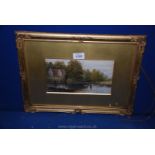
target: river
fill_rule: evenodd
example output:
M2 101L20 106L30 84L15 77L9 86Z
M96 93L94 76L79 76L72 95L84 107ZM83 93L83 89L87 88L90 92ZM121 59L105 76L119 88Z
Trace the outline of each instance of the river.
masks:
M89 87L82 89L81 89L76 92L80 93L103 93L110 94L111 92L111 87L103 86L96 85L92 84L92 87L87 86Z
M75 93L100 93L107 94L111 94L111 87L105 86L101 86L93 84L91 85L90 85L87 87L79 89L72 91L70 92ZM55 87L56 86L52 84L48 84L48 91L53 92L63 92L64 89L64 92L67 92L68 87L66 85L62 84L57 85L56 89Z

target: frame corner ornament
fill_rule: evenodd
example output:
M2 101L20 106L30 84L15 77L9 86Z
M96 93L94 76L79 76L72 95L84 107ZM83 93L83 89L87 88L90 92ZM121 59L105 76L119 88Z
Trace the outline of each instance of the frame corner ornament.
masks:
M24 32L26 33L18 31L17 31L15 32L16 36L16 46L20 51L23 47L24 41L26 39L31 39L31 37L28 33Z

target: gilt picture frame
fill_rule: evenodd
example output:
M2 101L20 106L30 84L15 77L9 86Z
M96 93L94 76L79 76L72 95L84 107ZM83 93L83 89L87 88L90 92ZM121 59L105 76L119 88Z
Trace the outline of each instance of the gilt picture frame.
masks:
M131 115L133 112L134 100L139 73L143 54L146 43L146 35L108 35L86 34L64 34L54 33L32 32L16 31L16 41L19 59L20 73L24 106L26 112L55 112L88 113L118 114L125 115Z

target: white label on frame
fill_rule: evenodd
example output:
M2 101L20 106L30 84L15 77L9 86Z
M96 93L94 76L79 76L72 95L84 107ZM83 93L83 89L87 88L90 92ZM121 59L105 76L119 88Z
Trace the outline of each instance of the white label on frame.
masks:
M73 53L73 59L78 59L76 60L81 59L79 60L85 59L85 53Z

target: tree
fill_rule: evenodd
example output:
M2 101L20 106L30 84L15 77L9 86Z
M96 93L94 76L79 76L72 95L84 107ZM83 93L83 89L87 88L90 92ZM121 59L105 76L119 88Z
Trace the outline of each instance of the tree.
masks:
M53 63L51 62L47 63L46 64L47 70L50 70L48 69L53 67Z
M57 61L53 64L53 68L56 69L66 69L66 66L64 62L62 61Z
M68 61L70 62L68 63L66 71L67 71L67 75L68 81L73 82L81 82L83 79L83 69L81 63L76 60L70 60L72 61Z
M84 70L83 73L83 80L86 82L91 82L91 72L88 68L87 70Z
M91 73L91 81L94 82L100 82L104 80L103 74L99 71L95 69L93 69Z
M103 76L103 81L108 81L112 79L108 78L108 75L107 77L104 73Z
M53 63L51 62L47 63L46 61L46 66L47 72L46 71L47 75L47 76L50 80L49 75L49 69L52 69L53 65Z

